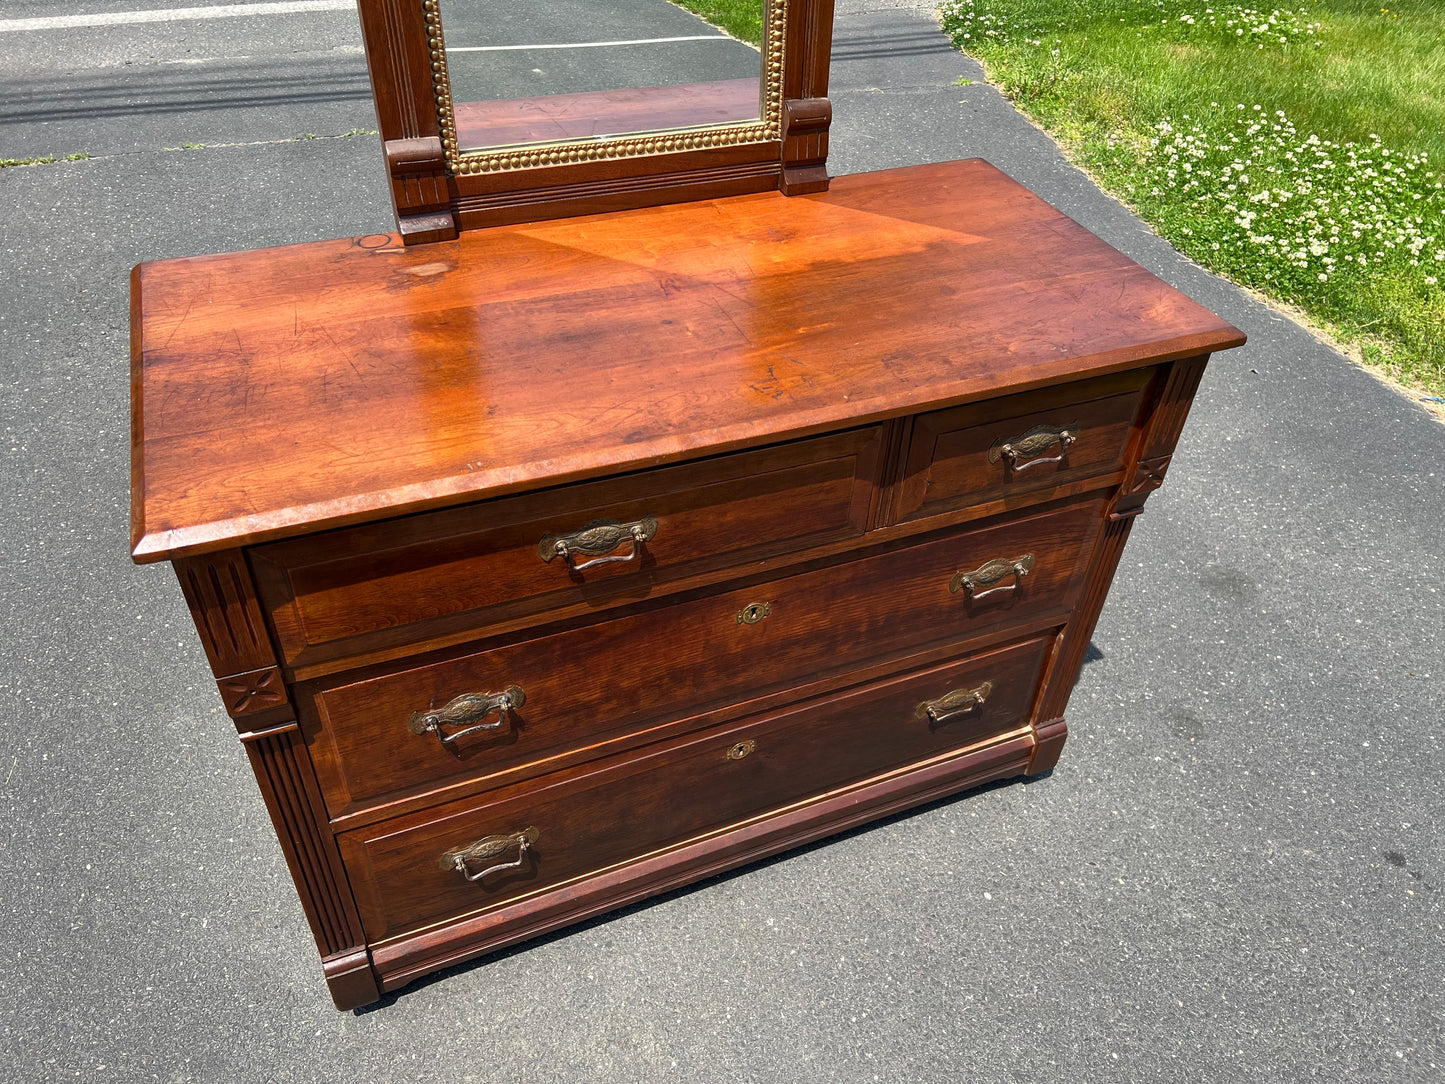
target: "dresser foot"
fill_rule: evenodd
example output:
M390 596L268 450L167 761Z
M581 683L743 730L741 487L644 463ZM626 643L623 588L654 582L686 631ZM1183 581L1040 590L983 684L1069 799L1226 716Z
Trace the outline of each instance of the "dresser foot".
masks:
M336 1008L343 1011L358 1008L378 1001L382 995L366 948L362 946L324 958L323 963L324 974Z
M1067 736L1067 726L1065 720L1061 717L1040 723L1035 725L1036 746L1027 769L1027 774L1034 775L1054 769L1059 759Z

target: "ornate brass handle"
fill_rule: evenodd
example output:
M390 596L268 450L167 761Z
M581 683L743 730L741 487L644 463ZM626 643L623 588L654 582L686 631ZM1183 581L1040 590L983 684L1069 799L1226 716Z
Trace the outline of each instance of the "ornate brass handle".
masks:
M992 464L1003 460L1008 470L1016 473L1038 465L1062 462L1067 456L1068 450L1077 440L1078 421L1074 421L1062 427L1039 424L1032 427L1017 437L1007 440L1001 438L993 443L988 452L988 461ZM1056 445L1060 447L1059 455L1051 456L1039 455Z
M441 708L412 714L409 723L410 732L420 735L429 731L436 734L442 744L447 745L465 736L481 731L498 729L505 724L508 712L522 706L526 700L525 692L518 686L511 686L502 692L485 694L469 693L460 695ZM497 722L481 723L493 711L498 713ZM460 726L465 728L447 733L442 727Z
M941 697L920 703L915 710L915 718L921 719L926 718L935 723L940 723L961 714L983 706L993 690L992 682L985 681L973 689L950 691Z
M625 524L606 520L592 521L576 532L562 536L548 535L542 538L538 546L539 555L547 563L560 556L572 570L579 572L602 564L630 562L638 557L644 544L654 538L658 529L658 521L650 514L637 521ZM625 555L610 553L629 539L632 544L631 551ZM579 564L574 560L577 554L588 556L608 554Z
M951 594L963 590L969 598L980 599L1001 591L1018 589L1021 580L1030 572L1034 559L1030 552L1011 559L996 558L987 562L974 571L956 573L949 584ZM992 586L1011 575L1016 578L1014 583L1000 586ZM989 589L980 591L980 587Z
M529 849L537 841L539 834L537 827L530 827L508 835L497 835L486 837L467 846L446 852L439 858L439 869L459 871L468 881L479 882L492 873L519 868L523 863ZM468 863L486 861L504 853L515 846L519 852L515 861L493 864L475 873L471 872Z

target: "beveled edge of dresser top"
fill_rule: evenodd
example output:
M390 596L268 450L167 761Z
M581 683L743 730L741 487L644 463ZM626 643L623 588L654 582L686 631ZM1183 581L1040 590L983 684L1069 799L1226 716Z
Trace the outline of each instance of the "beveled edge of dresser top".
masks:
M977 159L840 177L826 194L792 197L769 193L475 231L456 241L406 248L387 235L141 264L132 271L132 557L139 562L172 559L770 443L1241 345L1243 334L1155 277L988 164Z

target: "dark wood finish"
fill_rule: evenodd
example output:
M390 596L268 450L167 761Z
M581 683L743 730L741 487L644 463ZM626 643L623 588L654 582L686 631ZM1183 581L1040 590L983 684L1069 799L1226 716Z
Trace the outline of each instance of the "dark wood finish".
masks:
M175 562L174 569L213 673L219 678L256 670L273 664L275 659L244 555L238 549Z
M324 971L338 1008L348 1008L375 999L375 979L368 977L367 950L348 879L335 841L328 829L314 771L295 723L290 723L262 732L241 735L319 951L325 960Z
M589 612L657 594L704 571L721 569L863 533L877 482L879 430L873 427L606 480L451 509L254 548L250 554L264 604L286 661L296 667L392 643L414 643L459 629L474 629L500 621ZM597 519L630 524L646 516L657 519L657 532L632 561L573 572L561 558L543 561L537 549L542 538L570 533Z
M451 240L456 236L457 224L450 206L449 173L441 143L436 93L427 41L424 5L416 0L359 0L358 7L377 114L400 235L406 244Z
M531 776L554 768L553 758L618 737L613 748L643 743L651 730L678 717L694 717L693 727L705 725L707 709L757 697L802 681L944 640L957 640L1070 606L1100 522L1102 505L1095 502L985 530L673 605L398 673L318 690L315 697L318 731L311 739L312 752L333 817L389 796L527 765ZM448 750L432 735L408 731L410 715L444 705L459 695L499 693L509 686L521 686L528 700L502 729L461 739ZM955 572L1028 551L1036 555L1033 571L1016 586L976 601L948 588ZM752 626L738 617L750 604L769 605L771 613Z
M759 82L756 77L669 86L614 90L481 102L456 102L454 112L459 142L464 147L494 147L512 144L558 141L711 124L729 124L760 117Z
M380 237L141 265L132 276L143 318L135 346L134 556L156 560L284 537L797 437L1237 345L1243 337L981 161L926 166L841 179L827 194L792 199L763 195L503 229L411 250Z
M825 97L785 101L784 109L783 167L780 190L790 196L826 191L830 181L825 169L828 150L828 134L832 117L831 103Z
M370 953L364 946L323 958L323 972L335 1005L338 1010L350 1010L373 1003L382 997L377 975L371 964Z
M1023 727L1043 663L1046 640L1034 639L1025 644L833 698L825 703L663 745L551 777L542 785L514 787L490 797L485 806L450 807L340 836L369 938L376 943L425 925L501 905L524 894L558 888L579 877L734 824L758 814L904 765L926 760ZM535 825L541 834L523 867L482 882L469 882L456 872L437 868L440 854L493 834L504 835ZM935 723L914 713L920 702L987 681L994 687L983 706L957 719Z
M1083 665L1083 659L1117 568L1135 516L1142 510L1144 499L1159 486L1146 481L1141 487L1137 468L1116 494L1107 513L1075 615L1058 644L1038 711L1041 718L1060 718ZM1148 422L1136 432L1133 462L1154 462L1168 460L1182 432L1183 426L1208 360L1206 355L1187 359L1168 367L1156 381L1158 389ZM1062 746L1062 734L1058 735L1051 755L1055 761ZM1152 477L1146 467L1145 478Z
M173 560L228 710L240 728L315 937L335 1003L353 1007L435 969L967 786L1055 766L1067 735L1065 705L1134 520L1165 476L1208 354L1243 337L982 163L951 163L841 180L827 192L786 200L776 193L503 229L407 250L393 236L141 266L133 278L134 557ZM570 574L537 551L541 537L649 515L660 527L631 563ZM411 715L517 685L527 698L498 730L458 740L455 754L409 726ZM480 886L436 866L442 850L535 825L542 835L517 873ZM1059 461L1000 476L989 445L1078 420L1080 438ZM917 705L986 680L985 708L930 727ZM396 151L427 172L427 132ZM979 598L949 587L961 572L977 572ZM752 169L729 151L698 167ZM821 102L827 85L813 82L793 100ZM524 214L539 190L521 187L513 209Z
M779 53L765 41L761 67L782 116L769 135L759 121L760 84L748 79L746 88L696 84L689 88L654 88L658 93L629 101L629 94L556 96L542 109L563 116L555 123L535 124L539 108L528 103L451 103L443 63L432 55L425 19L437 10L435 0L358 0L364 40L401 239L407 245L449 239L456 230L780 189L791 194L825 190L829 107L826 96L833 0L782 0L784 32ZM443 135L442 113L453 118L459 150L502 144L520 146L527 140L556 140L563 151L552 164L533 164L525 154L503 167L474 172L443 157L443 168L420 175L399 166L391 146ZM645 146L600 148L592 133L654 132L677 132L681 138ZM747 142L722 144L694 133L725 131L732 125ZM664 101L690 91L690 108L680 113ZM597 106L596 122L582 119L587 105Z
M780 189L786 196L825 191L829 184L826 167L832 110L827 98L834 8L833 0L789 0L787 36L795 44L783 74L784 124Z
M448 173L441 141L436 135L415 138L386 140L384 148L391 175L399 230L405 243L412 244L454 239L457 233L457 225L449 207Z
M1042 489L1055 489L1061 484L1118 470L1123 466L1150 370L1131 370L1096 380L1015 397L1008 408L1022 413L1001 416L997 402L980 403L919 416L914 422L905 471L899 490L898 519L912 519L1001 500L1013 505L1020 496ZM1037 457L1063 457L1059 463L1039 463L1014 471L1003 458L989 455L996 442L1014 440L1037 424L1072 427L1078 441L1065 450L1055 446ZM1025 455L1019 465L1032 461Z
M173 566L227 711L241 730L256 731L271 725L294 721L295 717L258 600L251 571L241 550L229 550L176 561Z
M842 789L654 856L610 869L560 892L534 896L498 910L375 947L371 955L385 991L395 990L423 975L486 953L819 839L992 781L1024 774L1035 744L1032 733L927 762Z

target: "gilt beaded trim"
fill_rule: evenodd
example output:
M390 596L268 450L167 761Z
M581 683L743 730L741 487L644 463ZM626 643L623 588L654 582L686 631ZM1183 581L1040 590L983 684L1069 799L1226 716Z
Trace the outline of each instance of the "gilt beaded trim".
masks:
M442 145L452 175L479 174L781 140L782 136L782 88L786 5L780 0L771 0L767 6L764 29L764 88L761 119L756 123L712 125L602 141L582 140L483 150L464 150L459 147L438 0L423 0L431 67Z

